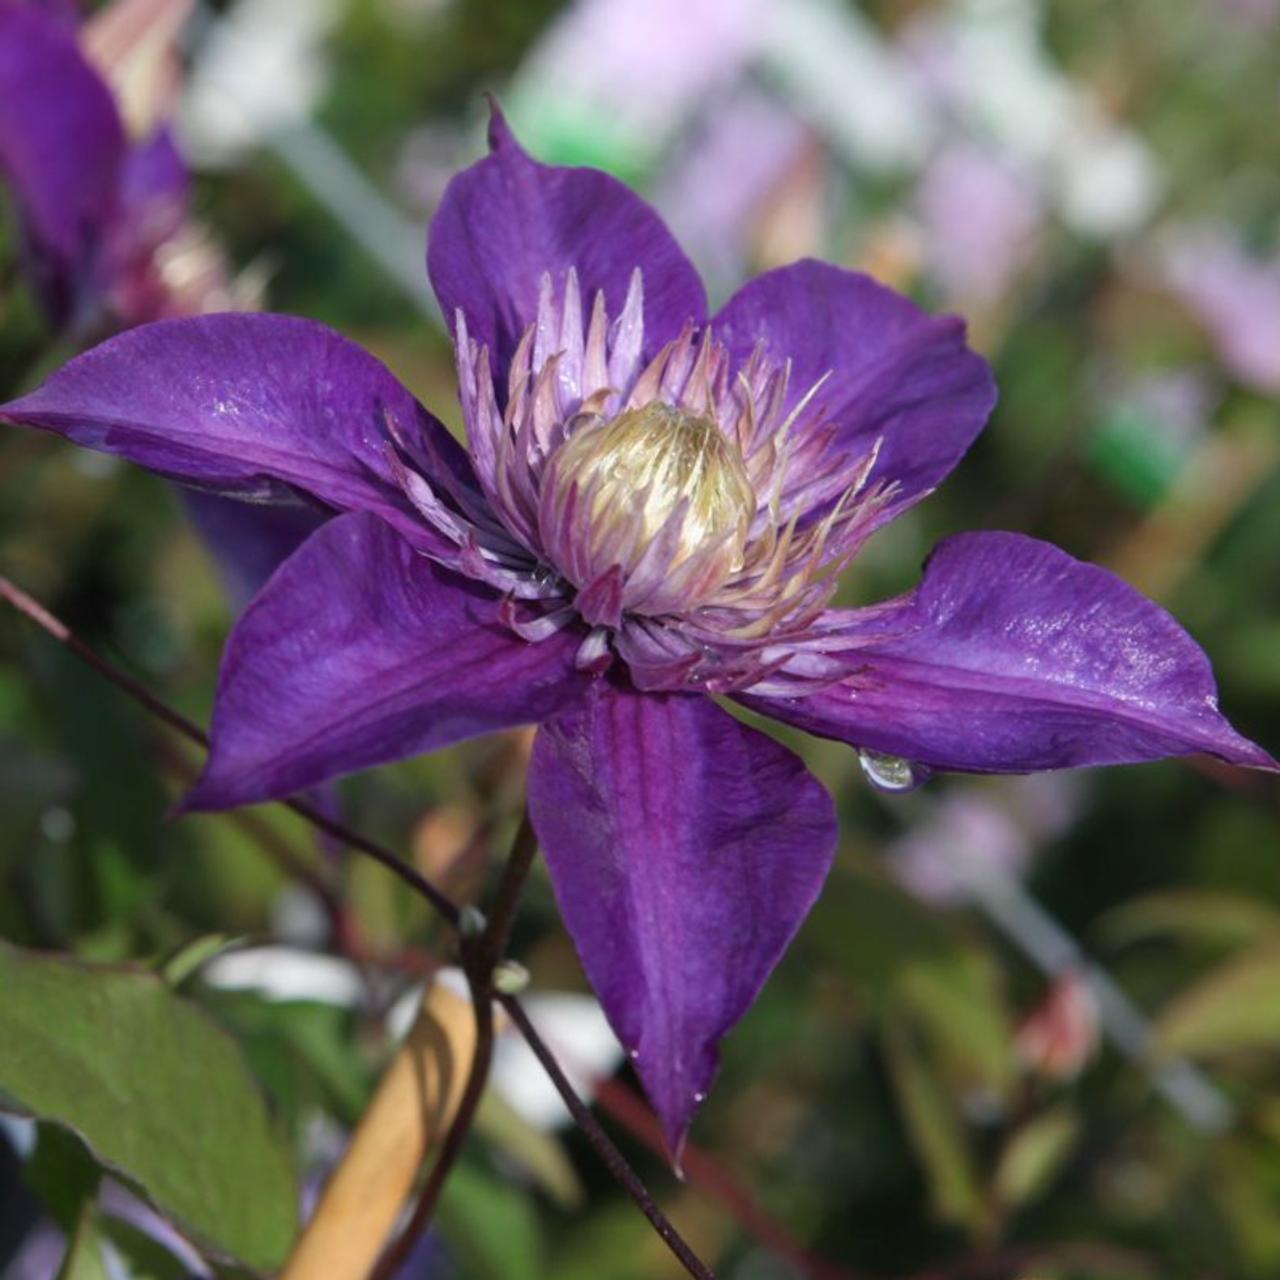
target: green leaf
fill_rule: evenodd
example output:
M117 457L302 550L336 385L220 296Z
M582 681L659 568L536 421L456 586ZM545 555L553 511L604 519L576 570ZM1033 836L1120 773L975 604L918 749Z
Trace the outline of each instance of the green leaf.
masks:
M0 1088L25 1110L70 1129L83 1139L96 1159L139 1189L157 1208L214 1251L266 1269L283 1261L295 1230L296 1192L291 1166L272 1129L263 1100L235 1042L152 972L88 965L68 958L34 954L0 943Z
M989 957L975 947L958 945L945 959L926 956L904 966L893 985L902 1007L910 1011L928 1039L937 1058L957 1087L972 1090L981 1088L1002 1099L1008 1096L1015 1083L1017 1071L1012 1028L999 986L998 974Z
M235 936L220 934L206 934L195 937L178 948L160 967L160 972L169 985L176 988L206 963L220 953L235 945L239 940Z
M1101 922L1101 932L1106 943L1118 947L1164 935L1172 935L1181 939L1230 946L1280 939L1280 911L1252 896L1218 891L1176 890L1145 895L1108 912Z
M898 1012L909 1011L955 1088L984 1090L998 1097L1007 1097L1017 1077L1012 1028L998 973L988 956L945 918L915 900L880 875L858 869L842 868L833 873L805 932L806 942L818 945L841 971L858 984L872 1006Z
M99 1224L99 1232L106 1238L126 1263L130 1280L187 1280L188 1273L186 1266L163 1246L131 1224L117 1218L103 1217Z
M1034 1200L1049 1186L1074 1147L1079 1130L1078 1119L1069 1108L1059 1107L1035 1117L1023 1125L1011 1136L1002 1153L994 1177L995 1193L1002 1204L1015 1208Z
M475 1127L489 1142L518 1164L543 1191L561 1208L572 1209L582 1205L584 1192L574 1167L558 1137L553 1132L546 1132L530 1124L491 1088L484 1095L476 1116Z
M23 1179L41 1201L49 1215L68 1236L73 1234L85 1203L95 1200L101 1178L100 1170L81 1141L73 1134L54 1125L41 1123L38 1128L38 1139L31 1157L23 1167Z
M102 1252L102 1243L96 1227L96 1215L92 1201L87 1201L81 1209L74 1232L70 1235L67 1249L56 1280L109 1280Z
M439 1220L448 1242L463 1264L467 1280L537 1280L542 1275L541 1258L542 1248L536 1214L527 1195L466 1162L455 1169L443 1188L439 1209Z
M953 953L956 938L944 921L879 875L859 869L839 868L833 871L804 931L807 942L818 946L853 979L867 986L870 992L883 993L903 968L925 957L944 959Z
M940 1218L976 1229L980 1224L984 1210L982 1194L972 1156L967 1144L961 1120L950 1100L916 1050L902 1020L889 1016L884 1023L883 1040L889 1073L908 1134L925 1168L933 1209Z
M1250 1049L1274 1048L1280 1041L1280 946L1270 942L1237 955L1214 969L1165 1008L1155 1023L1153 1047L1158 1054L1175 1055L1212 1056Z

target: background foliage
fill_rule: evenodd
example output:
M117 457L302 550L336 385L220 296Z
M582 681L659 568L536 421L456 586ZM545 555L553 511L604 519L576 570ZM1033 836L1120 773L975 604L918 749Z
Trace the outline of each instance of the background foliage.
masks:
M887 164L843 140L844 117L875 108L851 71L831 101L780 56L727 57L725 37L655 6L641 40L595 51L645 75L606 111L576 100L573 62L556 63L558 0L355 0L335 5L313 121L417 228L450 172L480 153L483 89L502 92L516 127L545 158L605 163L653 194L677 224L712 229L693 244L721 294L749 272L808 252L872 270L931 305L966 310L1003 391L992 426L941 493L880 536L850 576L851 601L906 588L934 537L972 527L1018 528L1117 569L1171 608L1214 658L1225 710L1250 738L1280 745L1280 182L1274 124L1280 91L1280 11L1266 0L1056 0L1048 5L910 0L826 6L905 74L933 76L934 132ZM754 1010L728 1040L721 1081L695 1127L686 1183L625 1129L623 1144L701 1254L736 1280L799 1276L1264 1277L1280 1274L1280 894L1277 783L1192 761L1025 781L941 779L906 797L872 792L847 749L807 741L800 748L839 798L845 840L826 895ZM63 1275L94 1275L89 1243L104 1238L136 1277L185 1273L118 1205L124 1188L141 1193L227 1275L278 1264L290 1235L297 1183L312 1183L363 1106L390 1045L385 1012L448 941L383 872L325 848L283 811L165 821L193 762L106 684L11 615L0 627L0 1093L42 1123L0 1137L0 1267L53 1228L72 1242ZM203 721L232 609L216 569L160 480L55 442L6 430L0 437L0 566L150 685ZM649 1280L675 1267L575 1134L534 1127L495 1094L447 1198L423 1276ZM265 271L269 306L331 322L376 352L446 420L457 422L450 357L439 327L357 243L277 146L260 145L201 175L196 207L236 264ZM482 891L484 861L457 855L485 819L501 844L520 809L521 739L486 741L350 781L340 794L350 824L388 841L465 897ZM291 860L341 866L344 920L377 958L349 1000L282 978L272 993L206 981L204 962L231 944L278 942L314 954L337 944ZM1102 133L1083 132L1078 191L1042 156L1015 139L1051 96L992 34L1023 24L1042 71L1139 152L1116 162ZM0 249L0 397L59 359L21 282L11 241ZM534 880L514 940L538 990L586 990L543 879ZM793 131L753 190L714 132L762 101ZM963 93L947 86L965 41L928 51L949 26L987 33ZM624 1068L599 1103L615 1130L631 1096ZM625 110L647 94L669 113L629 135ZM1050 1009L1048 970L1093 975ZM662 73L680 48L694 88L676 95ZM231 1176L253 1194L219 1201ZM1090 1030L1099 1008L1121 1039ZM1071 201L1102 205L1091 225ZM707 215L717 195L740 213Z

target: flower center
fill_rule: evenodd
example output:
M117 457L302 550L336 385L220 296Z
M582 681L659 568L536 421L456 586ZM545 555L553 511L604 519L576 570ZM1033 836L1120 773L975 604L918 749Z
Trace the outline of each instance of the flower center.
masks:
M617 566L628 582L623 606L656 613L700 604L742 566L757 502L740 452L713 421L657 401L622 413L610 421L578 431L557 452L552 461L555 488L562 501L572 489L578 494L579 543L574 566L560 566L578 586ZM677 594L666 588L674 585L673 572L685 565Z

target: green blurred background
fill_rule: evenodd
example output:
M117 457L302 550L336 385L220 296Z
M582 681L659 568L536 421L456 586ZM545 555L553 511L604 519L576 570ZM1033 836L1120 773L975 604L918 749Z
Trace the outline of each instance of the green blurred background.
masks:
M522 141L542 159L608 167L655 199L722 297L751 273L809 253L868 270L934 308L962 311L997 373L1002 398L988 431L939 493L879 536L849 575L848 600L872 600L911 585L934 538L968 528L1016 528L1115 569L1172 610L1214 659L1224 710L1244 733L1277 750L1280 734L1280 5L1271 0L877 0L649 0L331 0L205 10L188 29L184 136L199 167L196 214L237 271L251 272L270 308L326 320L381 356L450 426L458 423L450 349L421 292L421 235L448 176L482 152L485 90L499 94ZM757 1005L726 1041L721 1080L695 1126L686 1182L619 1120L634 1093L624 1068L599 1106L669 1213L719 1275L744 1280L797 1277L1258 1278L1280 1275L1280 793L1274 781L1191 760L1020 781L940 778L906 797L874 792L846 748L796 741L838 798L844 839L830 887ZM316 1171L366 1099L390 1045L385 1012L447 944L418 904L379 868L324 848L283 811L165 820L195 759L94 674L14 615L0 615L0 936L26 947L161 966L198 938L334 951L334 939L289 858L332 871L376 965L354 997L259 983L185 976L181 988L239 1040L303 1175ZM93 645L203 722L232 608L217 569L163 482L125 465L11 429L0 434L0 570L50 605ZM577 1134L538 1122L496 1094L441 1214L439 1252L418 1274L504 1280L651 1280L680 1271ZM521 807L521 739L485 741L344 783L339 800L351 825L387 841L464 897L482 892L489 845L501 849ZM25 290L12 239L0 247L0 399L64 359ZM539 992L587 990L540 872L523 906L514 943ZM0 1207L0 1265L51 1207L10 1155ZM235 23L276 60L238 80L217 58L218 32ZM217 108L240 95L247 127L228 129Z

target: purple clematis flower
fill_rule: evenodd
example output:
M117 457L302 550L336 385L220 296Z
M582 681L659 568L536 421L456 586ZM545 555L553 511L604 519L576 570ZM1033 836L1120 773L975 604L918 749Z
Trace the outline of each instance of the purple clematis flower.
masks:
M190 172L163 122L130 139L117 89L86 54L90 46L126 74L132 45L155 57L156 34L183 20L186 6L179 0L117 0L78 31L76 8L0 0L0 177L13 196L28 275L51 323L73 342L161 318L252 306L256 300L249 290L229 280L222 254L190 217ZM243 607L268 576L327 516L312 505L297 504L252 512L211 495L187 489L182 496L190 517L216 556L234 603Z
M931 492L980 432L996 398L991 375L955 318L935 318L867 277L809 260L766 274L745 287L710 321L697 274L654 212L614 179L593 170L544 167L526 156L495 112L490 155L452 181L432 225L427 266L454 334L470 457L374 358L319 324L281 316L213 316L157 323L120 336L75 360L4 414L203 488L263 501L300 491L342 513L319 529L273 574L232 633L221 669L208 764L186 807L213 810L285 795L327 779L507 726L539 723L528 783L529 808L567 925L605 1009L660 1115L674 1156L715 1072L718 1041L747 1009L817 896L837 843L832 801L796 755L711 700L710 693L862 749L891 783L905 768L1019 772L1205 752L1242 765L1276 767L1219 714L1208 660L1170 616L1109 573L1015 533L963 534L937 548L916 591L870 609L831 608L835 579L873 531Z

